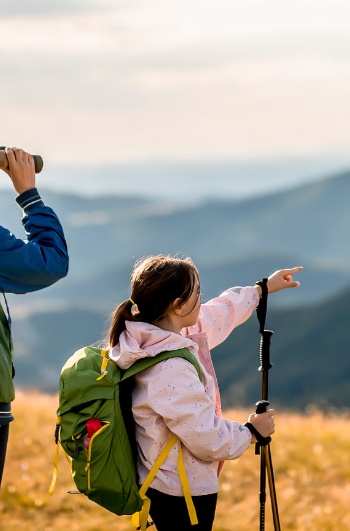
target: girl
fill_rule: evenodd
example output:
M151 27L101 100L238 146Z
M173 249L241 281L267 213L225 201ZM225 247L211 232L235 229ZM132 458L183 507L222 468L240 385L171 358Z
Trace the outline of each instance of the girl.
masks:
M221 418L219 390L209 351L225 340L235 327L247 320L258 305L262 293L260 285L230 288L216 298L201 305L199 273L190 259L180 259L167 256L151 256L136 263L131 278L131 297L115 309L109 334L110 356L122 369L126 369L140 358L155 356L161 352L186 348L196 356L202 367L203 378L201 382L193 365L182 357L167 359L136 375L132 398L132 409L136 427L136 438L138 446L138 472L141 485L161 451L174 432L183 444L183 458L198 519L198 525L191 526L179 478L177 465L180 442L174 446L157 474L147 495L151 500L150 514L158 531L210 531L214 520L218 488L218 474L223 460L239 458L257 439L243 423ZM267 286L270 293L286 288L300 286L292 277L303 267L275 271L268 279ZM274 433L274 409L260 414L251 414L248 420L261 435L266 437Z

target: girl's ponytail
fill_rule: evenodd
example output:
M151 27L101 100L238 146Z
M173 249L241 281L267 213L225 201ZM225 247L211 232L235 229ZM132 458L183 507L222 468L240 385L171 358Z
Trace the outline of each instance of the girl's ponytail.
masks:
M133 314L133 308L135 304L131 299L127 299L127 300L123 302L117 307L112 316L111 324L108 336L108 342L110 347L118 343L120 334L126 329L125 320L132 321L136 320Z

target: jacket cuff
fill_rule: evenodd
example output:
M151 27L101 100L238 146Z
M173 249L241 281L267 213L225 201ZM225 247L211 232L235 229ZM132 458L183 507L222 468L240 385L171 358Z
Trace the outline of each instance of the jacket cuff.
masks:
M11 412L11 405L10 403L6 403L0 402L0 426L5 425L13 421L14 419Z
M43 204L41 197L38 192L37 188L33 188L28 190L17 196L15 200L16 202L24 212L31 210L31 206L39 203Z

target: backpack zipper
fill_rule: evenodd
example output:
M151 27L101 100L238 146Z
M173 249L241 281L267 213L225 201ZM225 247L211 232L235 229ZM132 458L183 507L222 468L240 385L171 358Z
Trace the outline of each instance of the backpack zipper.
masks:
M110 425L110 421L101 421L105 423L104 424L101 428L92 435L89 446L87 450L88 459L87 462L85 469L87 471L88 481L88 490L91 490L91 461L92 447L94 439L99 435Z

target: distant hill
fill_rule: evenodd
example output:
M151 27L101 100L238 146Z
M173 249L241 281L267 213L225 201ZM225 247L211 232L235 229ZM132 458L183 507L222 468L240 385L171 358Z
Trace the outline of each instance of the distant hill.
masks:
M62 221L69 246L71 260L69 277L44 291L22 296L8 296L13 316L17 363L17 382L22 386L34 386L49 392L55 388L58 370L73 350L104 337L109 316L116 305L129 296L128 286L131 266L135 259L146 254L167 253L191 256L200 269L203 297L205 301L232 285L247 285L279 268L304 264L305 270L298 275L302 285L299 290L287 290L269 297L269 316L276 330L271 347L274 366L271 372L271 385L276 399L300 408L311 401L350 406L346 378L347 298L350 287L350 247L348 243L350 216L348 201L350 194L350 173L344 173L314 183L296 187L287 191L242 201L215 201L184 207L158 200L153 202L139 197L105 197L87 198L74 195L42 192L45 202L54 208ZM234 333L224 346L218 347L217 366L225 408L237 402L247 403L259 399L258 344L257 324L253 319ZM2 192L0 196L1 221L19 236L24 235L19 222L18 207L12 204L13 192Z
M107 304L113 304L125 296L130 268L135 259L146 254L167 253L191 256L200 269L204 298L210 298L230 284L249 284L278 268L302 264L306 268L302 275L303 289L292 293L282 293L273 300L273 304L302 304L306 302L319 301L350 285L350 247L347 243L350 220L350 210L347 203L350 196L350 173L344 173L279 193L242 201L215 201L190 207L184 207L159 201L152 202L141 198L116 196L89 198L65 194L42 193L45 201L57 211L63 223L70 251L70 274L64 281L41 293L31 295L30 301L45 298L56 299L90 301L103 298ZM18 208L11 204L12 192L0 193L2 218L18 236L24 234L19 223Z

